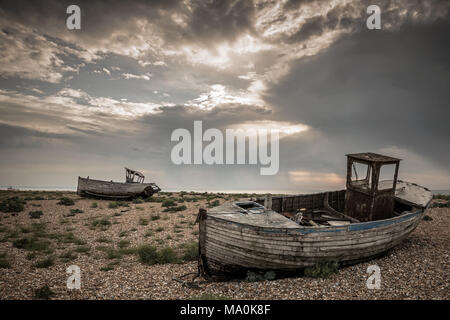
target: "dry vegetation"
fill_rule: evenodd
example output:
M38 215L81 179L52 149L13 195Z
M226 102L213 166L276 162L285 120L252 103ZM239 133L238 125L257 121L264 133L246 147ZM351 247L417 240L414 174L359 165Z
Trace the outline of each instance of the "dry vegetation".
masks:
M200 278L196 286L186 286L172 279L197 270L198 226L194 223L199 207L211 207L227 201L249 198L250 194L232 195L201 193L163 193L148 199L136 199L132 201L112 201L80 198L74 193L0 191L0 299L242 299L390 299L427 298L450 299L448 282L449 228L450 209L444 205L445 200L434 200L439 204L429 211L428 217L407 240L381 259L341 269L326 278L296 277L272 280L258 279L262 281L234 280L226 282L207 282ZM365 287L367 266L376 263L382 272L382 290L369 290ZM66 267L75 264L81 268L81 290L70 290L66 288Z

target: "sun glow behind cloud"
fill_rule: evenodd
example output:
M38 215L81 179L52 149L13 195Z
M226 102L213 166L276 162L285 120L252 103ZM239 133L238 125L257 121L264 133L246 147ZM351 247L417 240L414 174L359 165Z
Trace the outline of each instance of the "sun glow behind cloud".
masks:
M223 85L220 84L210 85L210 91L203 93L197 98L187 102L185 105L187 106L196 107L205 110L210 110L217 107L225 105L243 105L260 106L260 107L265 105L264 101L256 94L244 90L240 91L231 92Z
M232 129L241 129L248 133L258 134L259 131L263 130L267 130L268 132L275 131L279 133L280 139L287 136L301 133L309 130L309 126L302 124L298 123L296 124L288 122L278 121L265 120L263 121L258 121L246 122L242 123L232 126Z
M316 188L320 189L327 188L337 188L344 187L345 183L345 179L337 174L335 173L318 172L314 171L299 170L297 171L289 171L289 179L292 184L304 187Z
M217 44L211 48L207 48L194 46L183 46L180 51L171 52L174 54L183 54L189 62L195 65L202 64L221 69L231 68L233 64L233 56L244 56L248 54L255 53L273 48L272 44L264 43L259 39L247 34L241 37L233 43L226 42Z

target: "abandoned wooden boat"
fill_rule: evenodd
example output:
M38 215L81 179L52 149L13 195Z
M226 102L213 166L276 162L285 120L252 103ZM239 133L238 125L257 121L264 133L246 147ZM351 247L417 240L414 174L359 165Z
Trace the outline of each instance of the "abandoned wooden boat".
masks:
M422 219L432 197L431 193L428 189L412 183L397 181L398 165L401 160L372 153L347 155L348 166L346 190L335 191L304 195L272 197L268 194L265 199L258 199L254 201L227 203L209 210L201 209L198 216L199 224L199 271L206 276L222 275L228 273L241 273L247 270L277 270L289 272L296 271L323 261L335 261L342 265L352 264L373 258L396 246L412 232ZM385 166L393 166L393 180L380 180L380 170ZM365 165L365 173L359 177L354 165Z
M162 190L154 183L144 183L145 176L139 172L131 169L125 168L126 172L126 183L119 182L96 180L94 179L78 177L78 182L77 193L81 196L89 196L103 198L112 198L117 199L124 198L133 198L141 196L144 197L148 197Z

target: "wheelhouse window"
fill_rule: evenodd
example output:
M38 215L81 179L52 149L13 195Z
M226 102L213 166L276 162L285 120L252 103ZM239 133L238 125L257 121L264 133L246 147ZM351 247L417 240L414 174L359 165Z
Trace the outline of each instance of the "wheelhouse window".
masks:
M381 165L380 170L377 189L380 190L388 190L393 188L394 186L394 179L396 167L396 164L384 164L386 165Z
M372 187L372 167L369 165L365 163L355 161L352 163L351 174L351 179L350 183L352 187L367 191L370 191Z

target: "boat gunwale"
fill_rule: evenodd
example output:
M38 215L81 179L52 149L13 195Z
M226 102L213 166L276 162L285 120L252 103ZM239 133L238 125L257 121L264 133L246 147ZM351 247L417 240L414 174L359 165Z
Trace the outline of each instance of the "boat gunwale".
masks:
M298 233L303 234L333 232L351 232L368 230L378 228L386 227L412 219L419 215L424 214L433 199L430 199L426 206L422 208L417 208L417 210L404 213L404 214L387 219L355 223L344 226L329 226L313 227L299 226L298 228L276 227L270 227L258 226L245 223L228 220L215 215L207 215L207 219L213 219L236 225L243 227L268 233ZM213 212L215 214L221 212Z
M145 183L134 183L122 182L118 182L102 180L88 178L84 178L79 176L78 178L82 180L89 181L99 182L106 183L114 184L127 185L139 186L150 185L157 185L154 183L147 182Z

